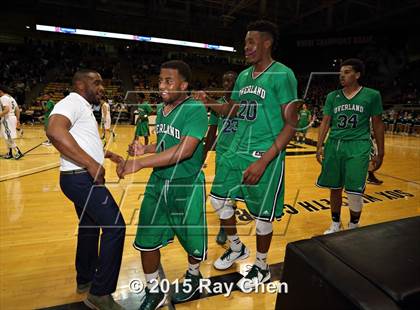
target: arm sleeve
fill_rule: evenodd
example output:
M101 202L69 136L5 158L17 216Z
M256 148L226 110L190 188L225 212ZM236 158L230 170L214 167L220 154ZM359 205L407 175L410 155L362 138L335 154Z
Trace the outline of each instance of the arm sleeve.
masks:
M288 70L290 71L283 72L279 72L276 83L277 87L277 99L280 105L282 105L286 104L295 99L297 99L297 81L293 72L294 71Z
M80 109L78 104L75 102L71 102L61 101L55 105L50 115L50 117L55 114L59 114L64 116L68 118L70 121L72 125L73 125L78 118Z
M196 138L202 140L207 132L208 122L208 118L205 107L200 103L196 103L191 105L191 109L186 113L185 124L184 128L181 131L181 136L188 136Z
M325 104L323 108L323 114L326 115L331 116L332 114L332 109L333 109L332 105L332 101L333 93L330 93L329 95L328 93Z
M371 103L371 116L381 115L383 113L383 109L381 96L379 92L377 92L373 97L373 99Z

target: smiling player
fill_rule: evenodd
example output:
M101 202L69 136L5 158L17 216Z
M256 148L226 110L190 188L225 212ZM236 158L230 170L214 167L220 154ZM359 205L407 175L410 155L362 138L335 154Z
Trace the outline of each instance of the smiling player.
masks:
M237 233L235 217L231 199L244 199L248 210L256 220L257 250L255 263L246 276L236 284L244 291L270 280L270 273L267 258L273 232L273 221L280 218L283 213L284 189L284 163L286 146L294 135L297 121L297 103L291 102L297 98L297 82L292 70L283 64L273 60L272 51L276 43L277 26L267 21L258 21L250 24L245 39L245 59L251 66L240 73L236 81L231 98L228 103L222 105L209 98L205 92L197 92L195 96L217 113L224 115L235 115L238 120L238 128L230 147L222 157L213 184L210 201L217 213L228 236L230 246L223 255L214 262L214 268L224 270L230 268L234 262L248 257L250 251L241 241Z
M143 269L147 283L146 296L141 305L140 309L155 309L165 302L166 297L162 290L156 292L150 291L158 280L158 268L160 261L160 248L172 242L175 235L188 255L188 269L181 290L172 295L172 301L179 302L189 300L198 292L200 280L202 276L199 270L200 262L206 258L207 250L207 228L205 210L205 187L204 174L201 170L204 152L203 139L207 130L208 123L206 110L202 104L187 96L188 83L192 80L190 68L184 61L174 60L162 64L159 79L159 91L163 102L157 110L156 126L157 144L142 145L135 141L130 147L130 155L142 155L146 153L154 153L153 155L129 161L120 165L117 173L121 177L144 168L154 168L148 182L141 208L138 227L134 247L140 251Z

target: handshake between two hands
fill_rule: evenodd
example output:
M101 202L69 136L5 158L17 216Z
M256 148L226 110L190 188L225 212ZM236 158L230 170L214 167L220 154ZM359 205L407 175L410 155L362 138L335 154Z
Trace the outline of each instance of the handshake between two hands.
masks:
M119 178L122 179L127 175L135 172L141 169L141 166L139 162L135 160L126 160L121 156L117 154L108 151L107 157L113 162L117 164L116 171ZM96 162L95 162L90 165L87 169L89 173L94 179L94 184L101 185L105 184L105 170L103 166ZM129 156L139 156L145 154L146 150L146 146L136 141L129 145L128 152Z
M128 174L134 173L135 172L141 169L141 166L140 166L138 161L134 160L125 160L121 158L117 163L116 173L120 179L124 179L124 177ZM128 150L128 154L131 156L140 156L145 154L146 152L146 146L142 144L137 141L134 141L129 145Z

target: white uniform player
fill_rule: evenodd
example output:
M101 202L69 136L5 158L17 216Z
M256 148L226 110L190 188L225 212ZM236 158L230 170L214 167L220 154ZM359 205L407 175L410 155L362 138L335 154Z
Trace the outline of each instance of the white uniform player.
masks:
M14 140L17 138L16 129L18 122L16 115L18 106L14 98L7 93L5 87L0 87L0 128L1 134L4 138L6 142L8 149L8 153L3 158L9 159L13 157L16 159L20 159L23 155L17 146ZM13 156L13 150L15 151L15 155Z
M105 139L105 144L108 140L111 127L111 120L110 105L108 102L104 101L103 102L101 108L101 121L103 128L103 137L101 138Z
M101 110L102 114L102 118L103 128L106 130L110 130L111 124L111 120L110 107L109 103L108 103L104 101Z

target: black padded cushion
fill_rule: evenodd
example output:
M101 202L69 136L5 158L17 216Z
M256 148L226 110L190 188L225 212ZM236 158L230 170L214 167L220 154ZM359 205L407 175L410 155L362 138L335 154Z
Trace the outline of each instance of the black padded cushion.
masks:
M325 249L355 271L364 277L388 295L403 308L410 308L415 302L420 310L420 216L406 219L373 225L329 235L321 236L313 238Z
M276 309L284 310L305 309L338 309L342 310L353 309L391 309L395 310L399 308L386 294L379 290L367 280L325 249L317 242L311 239L290 243L287 247L283 273L281 281L288 283L288 293L279 295L277 301L277 305Z

